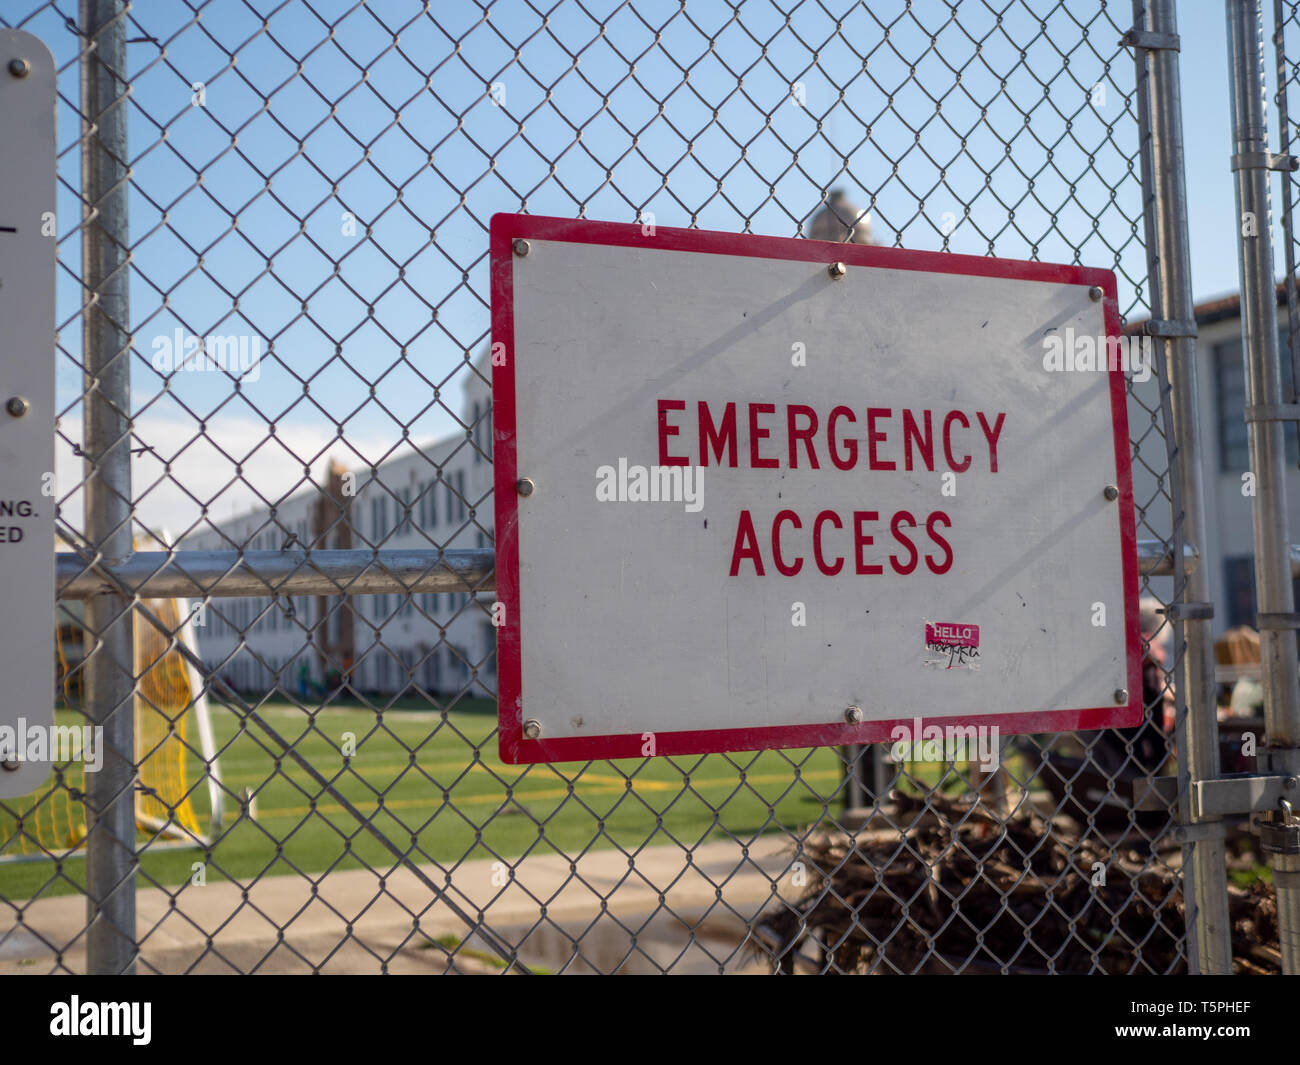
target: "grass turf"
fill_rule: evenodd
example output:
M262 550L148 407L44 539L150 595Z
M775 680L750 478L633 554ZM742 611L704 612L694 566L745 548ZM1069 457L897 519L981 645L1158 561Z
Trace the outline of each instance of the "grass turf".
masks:
M409 699L382 712L354 704L307 711L287 701L262 703L257 713L381 833L416 862L456 863L481 858L513 859L531 853L578 853L591 848L618 846L630 851L661 844L692 846L716 837L743 839L815 823L838 810L843 767L835 748L521 767L503 765L496 754L495 705L486 700L462 700L446 714ZM385 872L399 862L341 803L254 724L243 725L234 711L214 706L212 713L226 798L226 824L209 850L143 847L139 886L176 886L194 876L194 862L205 862L205 878L246 882L265 875L308 874L366 866ZM0 898L13 900L79 891L84 881L84 850L59 849L55 859L0 864ZM208 824L208 792L192 758L188 773L200 826ZM256 796L256 820L241 815L238 797L246 788ZM13 834L14 817L0 801L0 842ZM349 759L339 753L350 732L356 751ZM60 712L60 724L83 720Z

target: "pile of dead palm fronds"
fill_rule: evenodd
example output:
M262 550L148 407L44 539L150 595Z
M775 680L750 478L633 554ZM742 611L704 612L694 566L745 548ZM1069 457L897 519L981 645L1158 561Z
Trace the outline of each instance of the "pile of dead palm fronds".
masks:
M797 899L779 901L763 919L764 944L782 971L862 973L1041 972L1173 973L1187 970L1182 949L1184 910L1179 889L1177 846L1152 843L1132 832L1116 844L1086 833L1064 816L1049 821L1032 811L999 820L983 806L932 795L926 801L896 794L880 815L857 832L817 831L807 838L797 856L806 887ZM1276 909L1268 885L1231 889L1234 947L1239 972L1278 972Z

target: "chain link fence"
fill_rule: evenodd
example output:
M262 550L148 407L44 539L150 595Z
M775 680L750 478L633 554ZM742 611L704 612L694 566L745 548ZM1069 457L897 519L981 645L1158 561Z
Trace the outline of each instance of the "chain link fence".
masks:
M1161 613L1184 576L1144 577L1147 723L1133 731L1015 737L991 774L967 762L894 760L880 747L513 767L496 758L487 235L490 215L509 211L842 240L1114 268L1127 322L1150 317L1139 98L1127 5L1030 0L1016 5L816 2L677 5L607 0L446 4L212 0L161 5L17 1L2 23L41 36L58 62L58 285L59 722L105 727L105 766L93 776L68 763L35 795L0 802L0 964L25 971L274 972L776 971L1172 973L1190 962L1180 883L1182 848L1167 811L1134 811L1132 786L1165 768L1185 707L1175 679L1184 643ZM1163 373L1130 390L1136 505L1148 572L1174 572L1168 385Z
M1300 61L1293 57L1300 55L1300 5L1279 0L1272 4L1274 79L1274 100L1278 135L1278 151L1284 156L1297 158L1297 139L1300 135L1295 121L1296 87ZM1300 362L1300 276L1297 272L1295 212L1298 185L1296 171L1285 171L1281 200L1282 237L1286 279L1280 286L1280 300L1285 300L1285 311L1279 305L1279 318L1286 332L1287 342L1282 352L1283 365L1294 390L1295 371ZM1288 425L1288 434L1295 431Z

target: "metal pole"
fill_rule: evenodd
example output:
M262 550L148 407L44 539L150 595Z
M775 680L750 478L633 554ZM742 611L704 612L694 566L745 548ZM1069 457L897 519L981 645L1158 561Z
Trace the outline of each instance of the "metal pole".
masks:
M1277 336L1276 297L1271 234L1270 173L1276 158L1269 156L1266 131L1263 21L1260 0L1226 0L1235 180L1238 212L1249 235L1239 238L1243 347L1250 457L1257 484L1253 510L1255 562L1267 744L1263 752L1267 772L1291 775L1300 771L1300 677L1298 673L1287 517L1285 446L1283 424L1274 408L1283 403ZM1300 973L1300 856L1269 854L1276 891L1283 972Z
M84 402L85 537L107 565L123 565L132 555L131 501L128 259L126 21L123 0L79 0L83 53L81 70L83 235L82 248L84 290L83 347L86 374ZM85 666L86 712L92 724L103 728L104 761L99 772L86 774L87 846L87 970L93 974L134 974L137 960L135 895L136 857L134 802L134 648L131 598L109 593L86 600L85 622L94 642Z
M1151 35L1145 43L1135 40L1142 146L1141 156L1152 315L1152 319L1184 324L1165 333L1194 333L1178 52L1173 48L1177 27L1174 0L1133 0L1134 29ZM1189 967L1193 973L1221 974L1231 972L1231 948L1224 845L1220 818L1196 816L1189 801L1191 781L1213 779L1219 772L1216 694L1210 620L1194 610L1174 611L1175 636L1185 638L1185 653L1178 661L1177 703L1178 788L1184 824L1205 823L1207 828L1191 831L1183 852L1183 892L1188 911ZM1207 543L1195 338L1191 335L1167 335L1157 344L1170 388L1165 426L1170 441L1176 605L1210 603L1209 573L1202 566L1187 567L1181 545Z
M493 548L437 550L386 549L250 551L230 550L180 550L173 552L137 552L121 566L90 558L84 544L72 552L60 552L55 558L59 599L85 599L118 592L143 598L212 598L279 595L341 596L433 592L493 593L496 588ZM1147 576L1174 576L1175 558L1169 546L1158 540L1138 541L1139 572ZM1184 572L1192 573L1200 562L1195 545L1184 542L1182 556ZM1300 577L1300 544L1292 547L1292 573Z
M845 745L840 750L841 756L845 761L844 812L846 823L862 816L867 803L861 774L864 753L871 748L863 745Z

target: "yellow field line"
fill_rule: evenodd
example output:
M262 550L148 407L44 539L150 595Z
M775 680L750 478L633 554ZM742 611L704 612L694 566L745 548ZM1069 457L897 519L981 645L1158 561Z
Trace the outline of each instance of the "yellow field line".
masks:
M395 772L405 769L418 769L422 772L430 774L443 771L457 771L466 769L479 772L490 772L498 776L508 777L511 770L522 770L520 766L493 765L482 761L470 763L461 761L426 764L405 762L392 764L359 765L354 761L352 769L359 774ZM293 766L285 763L278 771L273 769L266 773L250 775L241 773L229 774L225 772L221 774L223 782L231 785L260 783L278 775L288 776ZM614 776L583 773L580 779L596 781L621 783L623 778ZM529 776L520 775L514 778L514 783L541 776L535 769ZM663 782L670 787L679 786L670 782ZM323 772L321 766L317 763L317 769ZM652 783L648 780L641 783Z
M293 807L259 811L258 819L306 815L313 812L343 813L343 808L334 803L318 803L314 810L310 807ZM504 797L501 793L460 797L445 802L449 806L485 805L492 803L500 804ZM566 797L570 794L568 788L529 792L512 796L516 802ZM409 799L386 801L381 809L406 808L445 804L441 798L433 799ZM704 788L738 784L737 778L715 778L691 782L692 787ZM650 781L634 781L632 791L650 783L656 786L646 790L677 790L682 786L672 782ZM761 784L793 780L787 774L772 774L764 776L747 778L746 783ZM800 774L800 779L839 778L842 774L836 770L823 770ZM627 790L622 782L613 785L601 786L591 790L591 794L611 794Z

